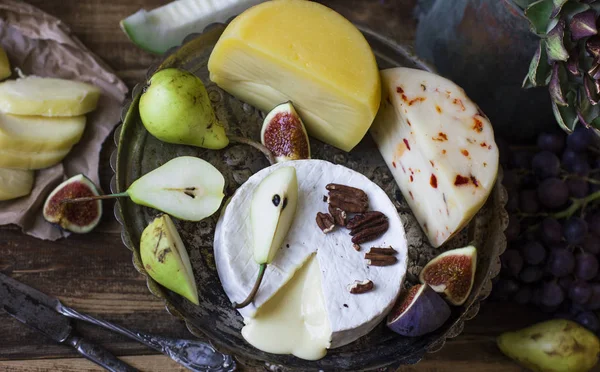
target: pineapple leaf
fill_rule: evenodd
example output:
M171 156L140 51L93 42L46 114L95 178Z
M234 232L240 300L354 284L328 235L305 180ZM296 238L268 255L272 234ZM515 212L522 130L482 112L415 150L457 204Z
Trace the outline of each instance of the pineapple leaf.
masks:
M587 93L584 87L579 87L578 94L578 108L577 110L579 119L586 127L589 126L592 121L596 119L600 116L600 105L595 105L590 102L587 97Z
M548 33L546 43L546 47L549 61L565 61L568 59L569 55L563 41L565 32L565 22L562 18L553 29Z
M600 37L596 35L587 39L585 44L586 50L591 56L595 58L599 58L600 56Z
M578 59L580 54L580 50L577 46L570 51L569 56L569 57L566 64L566 68L569 73L574 76L579 76L582 74L579 70L579 66Z
M585 11L574 15L570 22L569 27L571 34L573 40L577 40L597 34L598 32L596 25L596 13L593 9L589 9Z
M565 94L568 88L568 77L566 71L564 67L561 63L555 63L552 67L552 71L549 86L549 91L552 99L557 105L566 106L568 103L566 99Z
M538 0L513 0L512 2L516 5L523 10L525 9L531 4Z
M587 76L584 76L584 84L585 95L587 98L588 102L592 105L597 105L600 100L600 96L596 90L596 85L595 87L594 81L589 75L585 75Z
M552 12L550 16L553 18L555 18L560 12L563 6L568 0L553 0L553 8Z
M551 101L553 112L556 119L560 127L568 133L572 132L578 120L577 112L574 107L575 93L571 91L569 91L566 96L568 104L567 106L561 106L557 105L554 101Z
M548 28L548 25L551 19L552 10L554 9L553 0L538 0L527 7L524 12L526 17L529 21L533 32L542 35L546 33Z
M586 11L590 9L590 5L571 1L566 3L561 10L560 15L562 19L570 20L571 18L580 13Z
M545 40L541 39L539 43L538 47L530 63L529 70L527 75L523 83L523 88L526 88L540 86L544 86L548 83L550 75L550 66L548 63L548 58L545 44Z

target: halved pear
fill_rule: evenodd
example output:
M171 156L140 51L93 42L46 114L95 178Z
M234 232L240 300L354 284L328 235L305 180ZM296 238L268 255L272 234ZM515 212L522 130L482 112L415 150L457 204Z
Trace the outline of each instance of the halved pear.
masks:
M63 150L68 149L79 142L84 132L86 121L85 115L70 117L19 116L0 113L0 148L6 150L12 150L24 152L41 152Z
M2 148L0 148L0 168L23 169L33 170L46 168L59 163L67 156L70 151L70 148L60 150L45 152L31 152L10 150Z
M11 114L22 115L63 116L77 116L85 114L95 109L100 96L100 89L93 85L77 81L55 78L46 78L35 76L28 76L14 80L10 80L0 83L0 111Z
M29 170L9 169L0 168L0 201L15 199L29 194L32 189L34 181L34 172Z
M86 202L91 200L106 199L124 197L129 197L134 203L156 209L180 219L190 221L199 221L214 214L219 208L224 197L224 187L225 181L223 175L211 164L197 157L183 156L173 159L141 177L130 185L128 189L122 193L69 199L64 201L71 203Z
M199 304L197 288L192 268L186 248L178 232L169 215L163 214L156 218L143 231L140 242L140 254L143 265L147 273L158 283L174 292L179 294L195 304Z
M298 200L298 185L295 167L281 167L264 178L254 191L250 207L250 220L253 236L253 258L259 265L259 270L256 282L248 297L241 304L233 303L234 307L241 308L251 303L261 284L267 264L271 263L282 245L295 217Z

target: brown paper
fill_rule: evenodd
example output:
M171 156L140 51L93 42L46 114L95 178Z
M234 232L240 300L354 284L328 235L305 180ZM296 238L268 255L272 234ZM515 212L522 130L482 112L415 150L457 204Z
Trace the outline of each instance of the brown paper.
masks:
M42 215L42 209L45 199L56 185L67 178L80 173L85 175L99 186L98 168L101 146L114 127L119 122L121 107L128 89L112 70L82 44L60 20L26 3L9 0L0 0L0 43L6 51L13 69L18 66L25 75L36 75L44 77L55 77L82 81L94 84L103 91L96 110L88 114L85 131L81 140L71 151L62 163L46 169L37 171L34 188L29 196L9 201L0 201L0 224L18 224L25 233L41 239L54 240L67 236L68 233L46 222Z

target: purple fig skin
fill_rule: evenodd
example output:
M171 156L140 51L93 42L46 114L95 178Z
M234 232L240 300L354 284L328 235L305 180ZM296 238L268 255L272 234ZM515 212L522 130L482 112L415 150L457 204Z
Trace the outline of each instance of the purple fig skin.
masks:
M433 290L428 284L421 284L413 299L404 312L400 314L396 314L398 308L401 307L404 301L399 301L387 317L387 327L393 331L401 335L411 337L417 337L434 331L443 325L450 317L451 311L449 306L440 295Z

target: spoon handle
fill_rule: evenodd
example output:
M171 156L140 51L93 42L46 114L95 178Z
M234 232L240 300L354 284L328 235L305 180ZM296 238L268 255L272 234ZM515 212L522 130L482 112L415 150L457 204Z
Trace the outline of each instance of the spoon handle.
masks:
M66 306L62 305L58 310L63 315L99 326L113 331L138 341L168 356L180 364L193 371L204 372L227 372L236 370L236 364L231 356L220 353L207 343L193 340L175 339L134 331L107 321L101 320L79 312Z

